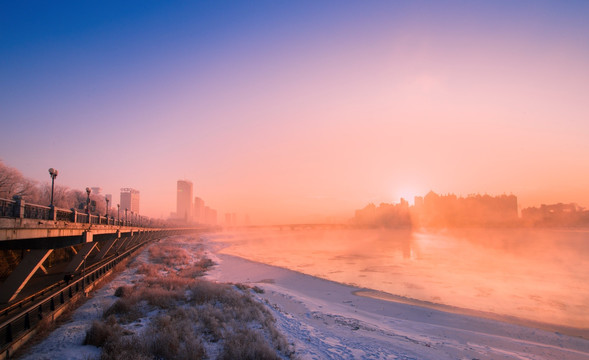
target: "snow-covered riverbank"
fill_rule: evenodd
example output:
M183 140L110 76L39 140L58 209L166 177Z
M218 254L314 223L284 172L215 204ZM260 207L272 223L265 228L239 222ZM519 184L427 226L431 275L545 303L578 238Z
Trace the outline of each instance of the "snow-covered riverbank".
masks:
M209 278L224 282L237 282L260 286L266 292L260 295L273 308L279 327L295 345L297 355L304 359L515 359L589 359L589 340L559 334L481 318L449 313L412 305L359 296L353 293L361 289L328 281L292 271L224 254L213 255L213 260L219 264L208 274Z
M450 313L424 307L355 295L361 289L321 279L293 271L218 253L218 246L211 246L205 241L208 256L217 263L206 277L214 281L243 283L262 288L265 292L255 295L262 301L268 304L277 320L277 328L294 344L297 357L303 359L556 359L589 359L589 340L466 315ZM131 267L117 275L115 279L93 294L92 298L74 312L71 320L58 328L43 341L30 349L23 359L91 359L99 356L100 351L97 347L82 344L93 320L101 317L103 312L116 300L114 293L119 286L128 285L139 279L135 268ZM195 240L187 237L174 240L189 252L202 251L202 245ZM134 261L141 263L149 261L147 251L143 251Z

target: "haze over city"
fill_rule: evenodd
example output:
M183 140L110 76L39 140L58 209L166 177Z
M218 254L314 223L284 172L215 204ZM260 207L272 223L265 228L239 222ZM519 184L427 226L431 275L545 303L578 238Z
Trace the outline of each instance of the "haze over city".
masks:
M433 190L440 194L517 194L519 207L561 202L588 206L589 138L589 51L588 2L512 2L267 2L245 3L107 2L5 2L0 7L0 86L1 160L30 178L49 183L48 167L59 169L58 184L80 189L96 185L117 198L121 187L140 189L142 214L154 217L168 217L176 208L176 180L189 178L194 184L194 193L222 213L248 214L254 224L349 218L368 203L394 202Z

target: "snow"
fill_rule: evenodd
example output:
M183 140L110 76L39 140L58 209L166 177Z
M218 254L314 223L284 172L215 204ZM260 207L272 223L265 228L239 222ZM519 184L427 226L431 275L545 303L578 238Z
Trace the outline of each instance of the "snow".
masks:
M357 295L368 290L321 279L290 270L218 253L218 245L206 242L207 256L218 264L208 273L207 278L222 282L244 283L264 289L264 293L254 295L268 305L277 320L277 327L295 347L297 357L301 359L544 359L589 359L589 340L473 316L442 311L438 309L387 300L382 298ZM93 320L101 317L103 311L115 301L114 292L117 287L140 280L133 267L119 273L116 278L94 293L88 301L74 312L72 319L55 330L44 340L31 348L23 359L62 359L81 360L99 357L100 350L93 346L82 345L86 332ZM200 247L188 237L183 240L185 248L195 254ZM135 261L147 261L148 253L144 249Z
M99 348L89 345L83 345L87 330L91 327L93 321L101 318L104 310L108 309L117 299L114 295L116 289L121 286L131 284L140 279L142 275L136 274L136 268L132 267L127 269L120 273L111 281L104 284L102 288L92 293L90 298L82 305L74 311L70 320L60 326L52 332L42 341L34 346L25 354L21 358L21 360L84 360L98 358L101 352ZM133 261L146 262L149 256L145 248Z
M376 298L356 295L364 289L332 282L289 270L255 262L225 254L211 254L218 265L207 275L211 279L223 282L240 282L261 287L266 291L258 296L272 307L279 328L295 346L296 354L302 359L320 359L331 358L354 359L557 359L589 359L589 340L497 321Z

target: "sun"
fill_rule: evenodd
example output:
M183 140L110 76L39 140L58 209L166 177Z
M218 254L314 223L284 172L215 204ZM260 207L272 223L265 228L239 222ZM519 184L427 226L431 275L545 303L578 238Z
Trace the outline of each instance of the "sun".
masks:
M409 202L410 206L414 204L414 197L419 195L416 190L410 187L404 187L402 188L398 188L392 191L392 194L394 202L396 203L401 201L401 198Z

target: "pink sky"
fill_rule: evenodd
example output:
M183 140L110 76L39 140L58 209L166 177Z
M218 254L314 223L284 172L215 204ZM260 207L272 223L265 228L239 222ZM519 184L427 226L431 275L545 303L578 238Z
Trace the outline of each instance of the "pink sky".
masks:
M534 2L527 4L502 3L462 6L401 4L287 5L229 11L225 9L164 6L136 13L133 7L113 18L100 13L86 23L75 22L75 14L30 15L21 9L8 9L14 18L38 17L39 31L17 27L0 50L3 57L0 114L3 132L0 159L38 181L49 181L48 167L60 169L59 183L73 187L100 186L117 200L120 187L139 188L143 214L164 218L175 209L175 180L187 178L195 183L195 194L220 213L233 212L257 222L323 221L327 216L347 217L368 203L393 202L429 192L516 194L522 207L558 202L575 202L589 207L589 104L589 32L585 24L586 4L554 5Z

